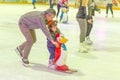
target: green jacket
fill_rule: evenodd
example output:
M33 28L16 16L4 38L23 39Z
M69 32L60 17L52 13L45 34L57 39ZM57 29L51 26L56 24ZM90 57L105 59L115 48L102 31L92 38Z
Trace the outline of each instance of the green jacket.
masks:
M88 5L88 15L90 16L94 16L95 15L95 11L100 11L100 10L96 4L95 4L94 0L89 1L91 0L89 0ZM94 6L91 6L91 3L94 3Z

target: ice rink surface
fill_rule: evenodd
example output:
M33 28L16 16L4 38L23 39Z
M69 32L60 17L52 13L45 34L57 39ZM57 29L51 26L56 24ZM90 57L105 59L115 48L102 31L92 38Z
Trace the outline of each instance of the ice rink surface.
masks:
M35 10L42 10L42 11L48 8L49 6L42 5L36 4L37 9L31 9L34 7L30 4L0 4L0 80L120 80L120 11L118 11L114 10L114 17L113 19L110 13L106 19L105 15L105 10L101 10L101 14L96 13L94 19L94 27L91 34L91 39L92 39L94 43L93 45L96 50L95 51L91 51L88 53L80 53L78 52L79 42L79 33L80 33L78 24L76 20L75 16L77 12L77 9L70 7L69 14L69 23L67 24L63 24L59 23L58 26L59 27L61 31L69 40L66 44L66 45L68 49L68 54L67 63L69 67L73 68L78 70L78 72L73 74L69 74L63 73L48 69L48 60L49 54L46 47L46 38L40 29L36 30L37 37L37 41L32 48L29 58L29 60L31 64L29 67L24 67L21 63L19 56L15 53L14 49L25 40L23 36L19 30L18 25L18 21L21 15L27 12Z

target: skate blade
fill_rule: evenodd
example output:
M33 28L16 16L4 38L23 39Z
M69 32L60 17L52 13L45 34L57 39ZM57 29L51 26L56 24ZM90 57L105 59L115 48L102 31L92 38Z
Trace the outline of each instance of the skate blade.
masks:
M30 67L30 65L28 64L23 63L21 64L25 67Z
M69 70L73 72L78 72L78 70L70 68Z
M16 54L20 57L20 59L24 58L22 57L17 49L15 49Z
M88 53L88 49L87 51L84 51L78 50L78 52L83 53Z
M59 71L58 69L57 71L70 74L74 73L74 72L69 70L63 71Z
M65 71L62 71L62 72L70 74L75 73L73 71L69 70Z
M88 51L78 51L81 53L88 53Z
M63 71L57 70L57 71L65 73L72 74L78 71L76 70L71 69L73 70L69 70Z

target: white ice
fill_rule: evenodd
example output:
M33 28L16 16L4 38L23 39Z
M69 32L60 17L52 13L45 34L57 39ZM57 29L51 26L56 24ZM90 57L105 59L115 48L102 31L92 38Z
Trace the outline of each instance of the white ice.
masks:
M24 67L21 63L19 56L15 53L14 49L25 40L18 27L18 21L21 15L29 11L32 11L33 6L30 4L0 4L0 80L120 80L120 15L120 11L118 11L114 10L114 17L113 19L110 13L106 19L105 15L105 10L101 10L101 14L96 13L94 19L94 26L92 31L91 36L90 36L94 43L93 45L96 49L96 51L91 51L88 53L80 53L78 52L79 42L79 33L80 33L78 24L76 20L75 16L77 12L77 9L70 7L69 16L69 23L67 24L58 24L58 26L63 34L69 39L68 43L66 43L68 50L68 54L67 63L70 67L78 70L78 72L73 74L69 74L63 73L48 69L48 60L49 54L46 47L46 38L42 32L41 30L36 30L37 37L37 41L34 45L31 51L29 58L31 65L28 67ZM50 6L41 5L37 4L37 9L34 10L42 10L42 11L48 8Z

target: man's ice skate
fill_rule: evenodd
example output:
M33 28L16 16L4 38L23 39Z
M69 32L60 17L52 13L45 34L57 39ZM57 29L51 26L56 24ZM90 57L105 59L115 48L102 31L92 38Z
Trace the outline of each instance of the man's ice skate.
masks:
M22 52L18 46L15 50L15 51L22 60L23 57Z
M29 63L28 59L22 59L22 62L23 66L27 67L29 64Z

